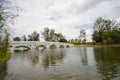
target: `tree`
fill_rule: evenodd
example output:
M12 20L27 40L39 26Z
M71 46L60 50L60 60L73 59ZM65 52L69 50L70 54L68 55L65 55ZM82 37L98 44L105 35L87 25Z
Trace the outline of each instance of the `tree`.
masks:
M39 32L38 34L35 30L31 35L28 35L28 41L39 41Z
M30 35L28 35L28 41L32 41L32 36Z
M102 33L100 32L94 31L92 37L93 41L98 42L96 43L101 43L102 41Z
M80 45L82 41L80 40L82 39L70 39L69 42L70 43L77 45Z
M13 1L7 0L0 0L0 29L1 29L6 26L7 28L9 25L10 24L14 24L14 20L17 15L18 17L18 11L21 9L17 7L19 6L16 6L16 5L11 2Z
M27 39L25 35L23 35L22 39L24 40L22 41L27 41Z
M9 43L8 44L9 38L9 34L6 29L5 33L5 37L2 42L2 50L4 54L4 58L6 55L6 54Z
M45 30L42 32L42 34L44 37L45 41L49 41L49 34L50 36L49 31L51 30L47 27L43 29Z
M32 34L32 41L39 41L39 32L38 34L35 30Z
M49 35L49 40L51 41L54 36L55 33L55 29L51 29Z
M51 41L54 41L59 42L66 39L65 38L61 33L54 33Z
M107 31L112 30L111 24L112 22L112 20L110 19L99 17L96 21L93 28L95 29L93 30L99 32L103 32Z
M62 39L60 39L59 42L69 42L64 38Z
M18 10L18 7L14 5L16 4L12 4L12 1L8 0L0 0L0 49L3 50L4 55L6 55L7 47L8 49L9 36L10 32L9 34L9 27L11 26L8 26L14 23L14 21L15 17L19 14L17 14Z
M82 41L82 43L86 43L86 31L82 29L80 32L80 36L79 36Z
M5 31L7 30L7 33L9 33L9 28L8 30L9 25L14 23L14 20L17 15L18 17L18 13L17 13L19 9L17 5L16 7L16 5L11 2L13 1L7 0L0 0L0 35L5 34L7 35ZM5 36L1 36L4 37L5 39ZM2 39L1 37L0 40Z
M97 19L94 26L94 30L92 39L97 43L105 44L109 44L120 43L120 22L118 21L105 18L101 18L101 17Z
M13 41L20 41L21 40L20 37L17 37L13 38Z
M66 43L65 37L60 33L55 33L55 29L50 29L47 27L43 29L45 30L42 32L43 38L44 36L45 41L52 41L56 42L65 41Z

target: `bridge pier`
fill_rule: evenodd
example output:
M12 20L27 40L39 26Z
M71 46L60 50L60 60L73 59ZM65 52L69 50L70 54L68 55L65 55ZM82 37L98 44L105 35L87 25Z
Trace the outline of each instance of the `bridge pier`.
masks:
M56 45L56 48L59 48L59 45Z
M30 44L30 49L35 49L35 48L34 44Z
M47 44L46 49L49 49L51 47L48 45Z

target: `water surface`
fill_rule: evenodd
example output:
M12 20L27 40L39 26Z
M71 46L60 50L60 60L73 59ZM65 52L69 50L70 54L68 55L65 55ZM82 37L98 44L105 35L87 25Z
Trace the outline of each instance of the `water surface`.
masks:
M23 52L22 51L16 52L12 52L11 59L7 62L6 67L3 72L6 74L0 76L2 80L120 80L120 48L116 47L117 48L111 47L113 48L101 48L87 47L83 47L81 48L69 48L53 49L35 50L31 50ZM1 72L0 74L1 75Z

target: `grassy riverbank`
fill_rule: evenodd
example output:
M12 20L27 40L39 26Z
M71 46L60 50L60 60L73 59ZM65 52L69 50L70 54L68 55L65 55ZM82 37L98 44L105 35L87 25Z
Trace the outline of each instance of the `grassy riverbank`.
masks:
M7 52L3 57L3 53L1 51L0 53L0 69L4 66L5 62L7 62L10 58L10 53Z
M84 47L120 47L120 43L119 45L90 45L86 44L88 45L84 44L86 45L75 45L73 46L77 48Z

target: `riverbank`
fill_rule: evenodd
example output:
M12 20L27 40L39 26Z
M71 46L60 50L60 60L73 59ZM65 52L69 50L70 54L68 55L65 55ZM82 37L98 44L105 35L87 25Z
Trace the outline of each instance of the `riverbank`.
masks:
M74 47L78 48L83 47L120 47L120 45L74 45Z
M3 68L5 63L10 59L10 53L7 52L4 57L1 57L2 54L4 54L0 52L0 69L2 69Z

